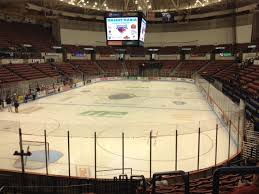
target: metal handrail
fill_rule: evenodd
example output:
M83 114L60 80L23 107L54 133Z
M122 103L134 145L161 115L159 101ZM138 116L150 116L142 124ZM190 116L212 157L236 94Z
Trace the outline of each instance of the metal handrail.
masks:
M221 175L232 174L243 174L241 175L250 174L259 174L259 167L252 167L249 166L245 167L225 167L217 169L214 173L213 178L213 194L219 194L219 180Z
M130 178L130 182L132 182L134 178L134 180L138 179L136 180L141 180L143 183L143 187L142 185L143 189L143 192L146 192L147 184L145 177L142 175L132 175Z
M152 194L156 194L156 182L158 178L161 178L161 176L166 176L179 175L183 177L185 186L185 194L189 194L189 178L188 174L183 171L170 171L168 172L155 173L153 174L152 183Z
M98 172L105 172L114 171L123 170L122 168L114 168L116 169L111 169L101 170L95 171ZM129 175L132 175L133 169L131 168L124 168L124 170L129 170L130 170L130 172L131 174Z

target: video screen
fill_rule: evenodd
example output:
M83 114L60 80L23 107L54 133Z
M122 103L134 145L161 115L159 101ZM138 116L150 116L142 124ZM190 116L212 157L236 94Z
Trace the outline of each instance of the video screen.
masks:
M145 38L146 29L146 25L147 27L145 19L142 18L141 25L140 33L140 37L139 40L143 42L144 42Z
M138 40L138 17L117 17L115 18L106 18L107 39L108 41L119 40Z

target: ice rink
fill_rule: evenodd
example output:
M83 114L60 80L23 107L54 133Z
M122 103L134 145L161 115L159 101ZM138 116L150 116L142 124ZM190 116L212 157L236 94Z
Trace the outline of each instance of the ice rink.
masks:
M19 114L5 112L0 112L0 126L1 132L0 161L1 169L7 169L20 170L20 159L13 155L14 150L19 150L18 127L22 129L25 150L29 144L34 157L26 157L26 171L45 173L44 153L44 128L47 132L47 140L50 152L49 165L49 174L68 175L67 138L67 131L70 131L71 176L94 177L94 132L97 132L97 178L112 177L122 173L122 133L124 133L125 173L130 174L131 168L134 174L143 174L149 178L150 162L150 134L152 130L152 173L157 172L175 170L176 148L176 129L178 133L177 140L177 169L186 171L197 170L198 142L198 134L199 126L201 131L200 142L200 169L214 165L215 155L216 123L219 127L218 140L217 164L228 158L228 151L229 137L226 129L212 110L196 86L192 83L157 81L106 81L92 84L21 105ZM235 142L231 139L231 156L238 151Z

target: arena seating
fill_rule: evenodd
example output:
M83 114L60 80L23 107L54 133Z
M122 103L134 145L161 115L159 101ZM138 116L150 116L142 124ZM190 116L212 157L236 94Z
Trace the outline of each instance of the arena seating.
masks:
M171 72L176 68L179 63L179 61L175 61L171 60L172 61L158 61L163 65L161 70L160 72L161 76L170 76Z
M193 179L189 181L189 189L191 194L211 194L213 189L213 176L207 176L209 177ZM240 180L244 180L249 181L251 182L252 178L252 175L240 176L242 175L237 174L234 174L230 175L226 175L221 177L220 180L220 192L221 194L228 193L234 190L237 186ZM157 185L156 189L156 193L163 194L175 194L173 193L184 194L185 189L184 184L184 183L181 182L177 183L170 183L170 179L167 179L168 185ZM151 192L152 188L148 188L146 192Z
M189 61L182 61L175 70L176 70L173 74L173 76L179 77L183 77L190 78L191 76L205 65L206 65L207 61L191 60Z
M247 85L247 91L252 95L256 97L258 97L259 95L259 80L258 79L248 84Z
M214 45L203 45L195 47L191 50L191 54L194 55L199 55L207 53L211 53L214 49Z
M6 67L2 65L2 67L0 64L0 81L1 83L5 83L16 82L23 81L24 79L12 72L5 68Z
M22 47L22 45L27 44L28 44L37 49L44 52L53 51L52 47L54 44L54 39L53 39L51 34L51 30L40 25L24 23L19 23L11 22L13 23L5 22L0 22L0 30L1 28L0 35L0 48L17 47Z
M127 48L126 53L130 55L131 56L145 56L145 55L147 52L145 48L143 47L138 47L134 48Z
M70 63L74 65L74 67L78 68L78 70L82 72L86 75L88 76L91 75L99 75L101 74L101 70L99 69L97 64L95 62L91 61L74 60L70 61Z
M246 67L245 68L240 70L240 81L242 85L247 84L250 82L255 81L253 80L258 79L259 71L259 67L256 65L248 65L250 66Z
M107 76L120 76L122 72L123 67L120 61L103 60L99 60L101 61L97 61L97 62L101 67L104 71Z
M121 179L96 179L98 180L90 179L83 179L85 178L78 179L71 177L70 179L68 178L56 176L42 176L35 174L27 174L27 180L26 184L30 184L36 187L19 187L19 183L17 180L21 178L20 173L10 172L5 172L1 171L1 176L6 177L4 178L0 177L0 184L5 185L12 186L1 189L7 193L11 193L15 187L17 193L42 193L45 191L44 193L80 193L77 191L85 191L82 193L93 194L97 193L100 194L125 193L126 194L151 194L153 185L143 186L147 184L144 182L141 183L142 179L125 179L127 180ZM185 194L186 187L180 177L160 177L167 182L156 184L155 194ZM226 194L234 190L238 185L239 181L246 181L251 182L253 177L252 174L244 175L233 173L234 174L224 175L219 178L219 188L220 194ZM215 176L208 176L204 178L198 178L190 180L187 183L189 187L189 194L212 194L213 190L213 183ZM98 188L92 187L93 182L94 180L98 184ZM37 189L36 185L45 185ZM71 185L77 185L74 189ZM43 187L47 185L49 187Z
M145 61L141 60L143 61L139 60L134 60L130 61L129 60L125 61L125 63L127 70L129 74L129 75L133 76L137 76L139 72L139 65L141 65L145 63Z
M80 71L73 66L72 64L68 63L60 63L62 64L57 64L56 66L58 70L60 70L62 74L69 76L74 76L72 75L80 74Z
M180 53L180 50L178 46L169 46L167 47L163 47L159 48L158 54L163 55L177 54Z
M227 65L229 66L220 71L214 74L212 74L212 77L219 80L223 82L227 82L228 83L232 80L234 80L236 75L239 70L239 68L238 64L234 63L231 65ZM204 74L206 75L203 71L202 73L204 76Z
M237 44L237 48L236 48L238 52L246 52L248 49L249 44L247 43L243 43L241 44Z
M259 66L257 65L245 65L243 64L241 65L233 63L229 68L225 68L225 69L213 75L211 75L210 79L212 78L218 80L223 83L223 87L222 89L225 94L232 98L233 101L238 102L242 99L248 102L249 104L249 99L253 100L251 99L257 100L259 96ZM248 112L251 112L250 116L251 116L251 114L257 115L255 114L257 113L251 113L258 109L257 105L255 104L250 104L250 106L247 106Z
M60 76L58 75L60 74L56 71L55 66L53 66L49 64L45 63L47 64L33 64L32 66L42 72L50 77Z
M230 68L233 64L235 62L231 61L214 61L209 63L208 64L204 69L201 69L203 70L199 73L203 76L210 76L214 75L223 70L226 69Z
M115 54L115 49L112 47L100 46L95 48L96 52L97 53L103 56L105 56Z
M86 52L83 48L83 46L69 45L62 45L62 47L66 49L67 53L75 53L82 52Z
M10 64L5 66L7 69L13 72L23 78L27 80L30 80L44 78L48 77L49 76L45 74L36 69L31 66L27 64Z

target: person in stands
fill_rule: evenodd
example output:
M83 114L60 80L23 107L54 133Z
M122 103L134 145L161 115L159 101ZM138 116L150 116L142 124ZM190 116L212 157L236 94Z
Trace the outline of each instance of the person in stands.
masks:
M4 107L4 100L3 102L2 98L0 98L0 111L3 111Z
M36 90L32 90L32 95L34 101L36 98Z
M16 113L20 112L18 111L19 103L17 99L14 100L15 113Z
M232 194L259 194L259 174L254 174L252 183L246 183L242 184L231 193ZM257 163L257 167L259 167L259 163Z
M5 98L7 99L5 100L7 105L8 111L8 112L12 112L12 106L11 108L12 104L12 100L10 96L9 95Z

